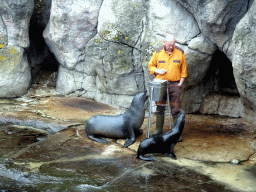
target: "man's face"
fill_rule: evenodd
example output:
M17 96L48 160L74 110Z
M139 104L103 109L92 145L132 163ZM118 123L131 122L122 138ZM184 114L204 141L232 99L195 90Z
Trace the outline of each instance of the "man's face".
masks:
M164 41L165 45L165 47L166 51L171 52L172 52L173 49L175 45L175 41L170 42L166 41Z

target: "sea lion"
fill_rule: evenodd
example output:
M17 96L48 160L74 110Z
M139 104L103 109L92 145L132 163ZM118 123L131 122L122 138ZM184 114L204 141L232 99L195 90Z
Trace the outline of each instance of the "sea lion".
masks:
M91 117L88 121L85 129L88 137L93 140L102 143L108 143L107 141L99 137L121 138L125 138L126 140L123 146L125 148L134 143L135 141L135 137L142 134L144 132L140 128L144 120L145 114L145 109L144 104L148 97L147 92L143 92L135 95L132 101L130 108L124 113L120 115L116 116L106 116L100 115Z
M148 138L141 142L141 143L138 148L137 153L137 158L143 160L148 161L152 161L156 159L153 157L144 157L145 154L154 153L167 153L169 158L177 159L177 158L173 151L174 147L178 141L182 133L184 127L185 121L185 113L181 112L178 116L176 123L172 129L165 133Z

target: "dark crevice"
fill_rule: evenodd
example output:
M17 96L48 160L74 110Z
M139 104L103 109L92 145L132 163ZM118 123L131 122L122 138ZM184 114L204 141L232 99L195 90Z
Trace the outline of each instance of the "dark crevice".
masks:
M233 73L232 63L230 61L224 53L219 50L216 50L213 55L211 63L207 73L203 81L205 85L207 85L208 91L209 89L208 93L217 93L223 95L236 96L240 96L240 95L238 91Z
M29 65L30 63L32 79L31 84L42 84L55 87L57 74L59 63L52 52L49 50L48 46L47 46L43 37L43 33L50 18L51 0L39 1L41 0L34 0L34 8L33 13L31 17L29 29L29 34L30 46L26 49Z

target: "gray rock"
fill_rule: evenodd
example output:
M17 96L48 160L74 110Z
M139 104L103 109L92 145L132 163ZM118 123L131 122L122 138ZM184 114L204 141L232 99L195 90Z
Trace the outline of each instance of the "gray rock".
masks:
M4 97L8 98L21 96L26 93L29 86L30 81L31 77L30 69L28 63L26 54L24 54L24 48L29 47L29 41L28 34L29 22L33 9L34 4L32 0L16 1L18 0L12 0L8 1L1 1L0 14L0 79L0 97Z
M182 44L184 44L190 41L193 37L197 36L200 32L198 25L192 14L189 12L182 6L178 2L174 1L165 0L161 1L157 0L151 0L149 6L148 14L151 27L154 32L154 34L164 36L167 34L174 34L176 37L176 41Z
M190 11L196 20L202 34L208 39L218 46L219 49L223 51L223 46L232 38L233 32L237 24L240 20L246 14L249 2L247 0L237 1L221 0L223 1L210 1L188 0L177 0Z
M204 77L205 77L206 73L207 72L210 65L211 59L212 58L211 55L199 52L199 51L188 48L188 46L179 45L177 42L177 45L183 49L185 53L186 58L187 68L188 77L184 85L186 87L190 86L195 85L201 82Z
M237 159L233 159L230 161L231 163L236 165L240 163L241 162Z
M66 95L71 94L71 93L76 96L85 96L85 94L87 98L94 99L96 90L95 83L95 77L93 76L87 76L86 74L76 71L72 71L61 66L60 65L57 80L56 90L60 93Z
M53 0L52 2L51 15L49 23L44 31L43 35L47 44L59 62L61 64L65 67L70 69L74 69L77 64L85 60L85 46L92 37L96 35L96 31L98 19L98 14L102 1L103 0L97 0L92 2L88 0L73 0L61 1Z
M143 14L143 5L141 0L135 1L116 1L110 0L103 3L99 14L98 34L87 42L85 49L86 56L83 61L79 61L73 69L63 66L60 70L57 81L57 90L61 93L67 94L71 93L91 98L101 102L116 106L129 107L129 103L125 102L131 100L131 96L135 95L138 91L144 91L144 76L140 61L140 54L138 42L139 39L143 30L143 26L142 21L145 14Z
M256 83L255 69L256 57L256 27L255 29L256 22L255 18L256 14L256 4L255 0L249 11L239 23L236 27L233 37L234 48L234 52L232 64L234 72L234 76L237 84L237 87L242 97L245 108L245 112L246 116L256 120L255 112L256 110L256 89L255 91Z
M201 53L205 53L211 55L212 55L217 48L216 45L215 45L210 41L204 38L203 35L200 35L194 38L189 42L188 47L191 49L200 51Z
M194 86L189 87L185 89L182 89L181 99L182 101L181 105L183 109L187 112L192 113L198 112L200 109L201 104L203 100L203 96L205 95L208 90L204 85L203 83L200 83Z
M8 43L8 37L7 30L4 23L2 19L2 17L0 17L0 40L1 48L4 44L6 46ZM1 11L1 7L0 9Z
M208 95L204 98L201 106L200 111L203 114L217 114L232 117L242 117L243 115L243 110L244 108L241 101L241 98L237 97L226 96L218 94L211 94L213 95Z
M6 98L17 97L23 95L27 92L29 86L30 78L31 80L30 68L29 68L26 55L24 53L24 49L19 47L13 46L5 46L2 48L0 48L0 97L2 98Z
M251 146L255 152L256 150L256 142L253 142L251 145Z
M8 45L13 46L17 46L25 48L29 46L29 38L28 34L29 22L33 11L34 5L34 1L32 0L16 1L18 0L9 0L7 1L1 1L0 15L1 17L0 22L0 26L2 26L1 21L1 19L4 24L4 28L0 29L0 32L1 36L7 37L8 41Z

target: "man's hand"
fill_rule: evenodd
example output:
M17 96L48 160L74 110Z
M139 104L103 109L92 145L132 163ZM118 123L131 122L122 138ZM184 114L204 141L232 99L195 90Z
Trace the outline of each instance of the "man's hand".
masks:
M156 69L155 72L155 74L159 74L162 75L166 73L167 71L164 69Z

